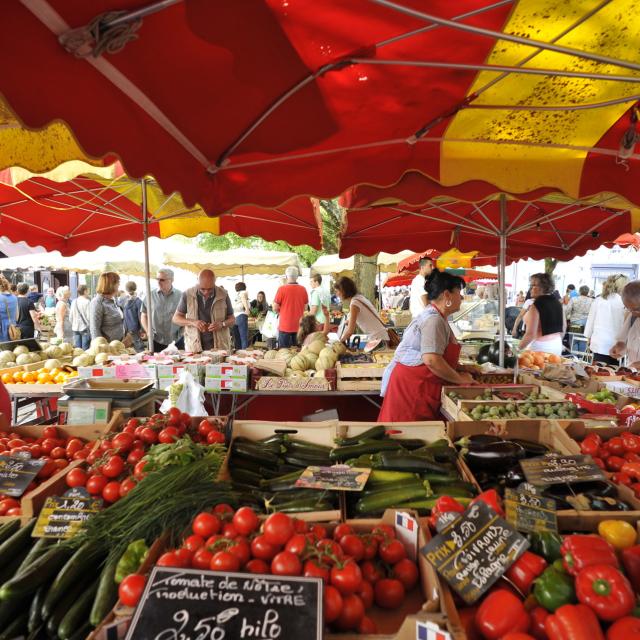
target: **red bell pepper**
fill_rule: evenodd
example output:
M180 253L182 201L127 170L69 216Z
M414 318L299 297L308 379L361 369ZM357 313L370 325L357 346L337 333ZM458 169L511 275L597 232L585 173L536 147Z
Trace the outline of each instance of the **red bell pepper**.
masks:
M626 452L640 453L640 437L637 435L630 432L623 432L620 437L622 438L623 445Z
M495 489L490 489L481 493L471 501L471 505L481 501L488 505L495 513L504 518L504 512L500 496Z
M556 612L548 617L545 623L545 629L549 638L553 640L604 640L604 636L598 620L594 612L588 606L581 604L576 605L564 605L556 610Z
M596 434L590 434L585 437L582 441L580 445L581 453L586 455L590 455L593 457L597 456L602 443L601 437Z
M621 436L615 436L608 441L604 446L612 455L621 456L624 454L625 450Z
M631 477L627 474L623 472L613 474L611 478L613 482L617 484L621 484L627 486L631 485L632 481Z
M606 466L604 461L599 457L593 457L593 462L599 467L604 470L606 470Z
M624 458L616 455L612 455L606 460L605 464L608 471L616 472L620 471L627 462Z
M545 623L550 614L547 610L540 606L536 606L533 610L530 611L531 621L530 632L536 640L549 640L545 629Z
M624 457L625 461L634 463L640 462L640 454L639 454L635 452L626 452L623 457Z
M429 519L429 523L433 530L437 530L437 522L441 515L448 512L463 513L466 508L454 498L449 496L442 496L436 500L435 504L431 511L431 514Z
M630 486L630 487L633 491L636 498L640 498L640 482L635 482L628 486Z
M563 565L566 571L571 575L576 576L583 568L593 565L610 565L614 567L618 567L618 562L615 551L611 545L601 537L593 535L570 535L565 537L560 550L563 556Z
M621 555L622 564L629 580L635 592L640 594L640 545L635 545L622 550Z
M525 551L521 557L508 569L505 575L524 596L529 593L536 578L543 573L547 565L546 560L542 557L528 551Z
M535 640L535 638L527 633L517 632L508 633L499 640Z
M622 467L620 471L627 474L637 482L640 481L640 462L626 462Z
M613 621L630 614L635 605L635 598L633 590L627 578L616 568L609 565L601 564L586 567L578 573L575 583L577 597L579 601L593 609L599 618L605 621Z
M476 627L486 640L498 640L508 633L513 632L527 632L530 625L530 618L521 599L509 591L502 589L498 589L489 593L478 608L475 619Z
M606 640L635 640L640 638L640 618L629 616L627 616L616 621L610 626L606 634Z

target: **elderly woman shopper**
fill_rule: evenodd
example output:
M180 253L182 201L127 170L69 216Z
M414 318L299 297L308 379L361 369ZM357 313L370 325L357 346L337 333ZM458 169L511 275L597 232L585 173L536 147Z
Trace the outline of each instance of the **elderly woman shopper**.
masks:
M593 300L589 295L589 287L584 285L579 287L579 295L574 297L570 298L568 303L565 309L567 326L569 331L576 333L583 333Z
M615 344L624 322L625 312L625 307L620 294L629 280L622 274L609 276L603 284L601 295L596 298L590 308L584 331L584 335L589 339L589 347L593 355L593 361L613 365L619 365L619 360L608 354Z
M344 324L338 331L338 336L340 340L346 343L358 328L372 340L378 340L389 341L389 333L373 304L358 291L354 281L347 277L342 277L337 280L334 289L342 303L348 305L349 311L345 317Z
M553 294L555 285L552 277L545 273L538 273L530 277L531 295L534 301L524 317L524 322L526 326L526 331L520 343L520 349L528 349L552 354L561 355L563 347L562 340L565 330L565 322L562 304Z
M430 303L405 329L402 340L395 353L393 360L384 372L382 387L383 403L378 422L405 422L440 419L440 405L442 384L473 384L471 374L457 371L459 356L461 348L454 336L447 318L460 309L465 281L460 277L434 269L425 282L425 289Z
M98 277L97 292L91 302L89 314L91 338L103 337L109 341L123 339L124 335L123 313L117 302L120 278L116 272L104 272Z
M636 369L640 369L640 280L636 280L628 283L624 288L622 292L622 300L627 311L622 328L617 338L617 342L610 351L610 355L615 358L619 358L626 355L627 359L627 365Z
M55 309L55 323L54 332L56 337L71 344L73 343L73 333L70 315L70 308L69 304L70 290L68 286L60 286L56 291L56 295L57 301Z

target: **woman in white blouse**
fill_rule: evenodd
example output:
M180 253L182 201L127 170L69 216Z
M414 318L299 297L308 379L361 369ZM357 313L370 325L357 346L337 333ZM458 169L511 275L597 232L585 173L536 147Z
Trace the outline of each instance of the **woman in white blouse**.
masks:
M372 340L389 341L389 334L374 306L368 299L358 292L354 281L347 277L342 277L337 280L334 289L341 301L349 306L349 310L345 326L339 336L341 341L347 342L356 331L357 327Z
M627 283L627 278L622 274L611 276L604 282L601 295L596 298L590 308L585 327L584 334L588 339L594 362L617 365L618 360L609 354L623 325L625 308L620 294Z

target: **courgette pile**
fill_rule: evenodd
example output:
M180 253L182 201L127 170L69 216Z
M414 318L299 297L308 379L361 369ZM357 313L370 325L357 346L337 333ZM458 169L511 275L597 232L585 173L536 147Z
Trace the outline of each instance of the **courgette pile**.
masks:
M336 440L337 446L331 450L330 457L333 463L344 463L356 467L363 467L373 469L363 492L350 497L349 504L350 515L355 517L376 516L388 508L403 508L416 510L421 515L428 514L438 498L444 495L454 496L463 503L469 502L476 492L475 487L461 477L456 465L457 452L445 438L430 443L417 439L399 439L388 436L385 425L377 425L356 436Z
M33 639L45 637L62 640L73 640L85 638L94 626L100 623L117 601L117 588L111 588L114 583L112 574L109 581L105 580L105 572L95 571L104 562L104 557L98 549L86 544L74 551L69 545L46 538L32 539L31 534L35 524L35 518L22 528L18 519L0 527L0 640L8 640L22 636ZM107 581L109 588L104 588Z
M238 437L233 440L230 451L229 468L232 486L238 503L266 512L276 511L286 513L335 510L338 505L336 492L296 488L295 484L304 469L310 466L330 466L334 463L330 457L331 448L297 439L286 433L277 433L264 439L253 441L243 437Z

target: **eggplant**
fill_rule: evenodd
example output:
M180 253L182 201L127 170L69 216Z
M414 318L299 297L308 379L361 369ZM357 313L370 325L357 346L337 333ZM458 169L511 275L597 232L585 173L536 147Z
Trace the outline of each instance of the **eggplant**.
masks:
M524 448L526 453L526 458L533 457L541 457L545 455L551 451L551 449L545 445L521 439L509 439L509 441L518 444Z
M594 511L630 511L630 506L624 502L615 498L609 497L604 497L588 493L584 494L589 500L591 504L591 509Z
M489 345L484 345L480 348L476 357L476 361L479 365L490 361L489 351L492 345L488 344Z
M526 453L523 447L518 444L508 441L502 441L479 448L473 448L468 450L465 455L465 460L472 470L479 469L491 470L500 472L505 471L512 467L521 459L525 457Z
M470 449L475 448L479 448L504 441L504 439L498 436L487 434L475 434L468 436L466 436L454 443L456 446L463 447Z
M519 486L521 483L526 482L526 478L519 464L517 464L500 477L504 479L504 483L506 487L513 488Z

